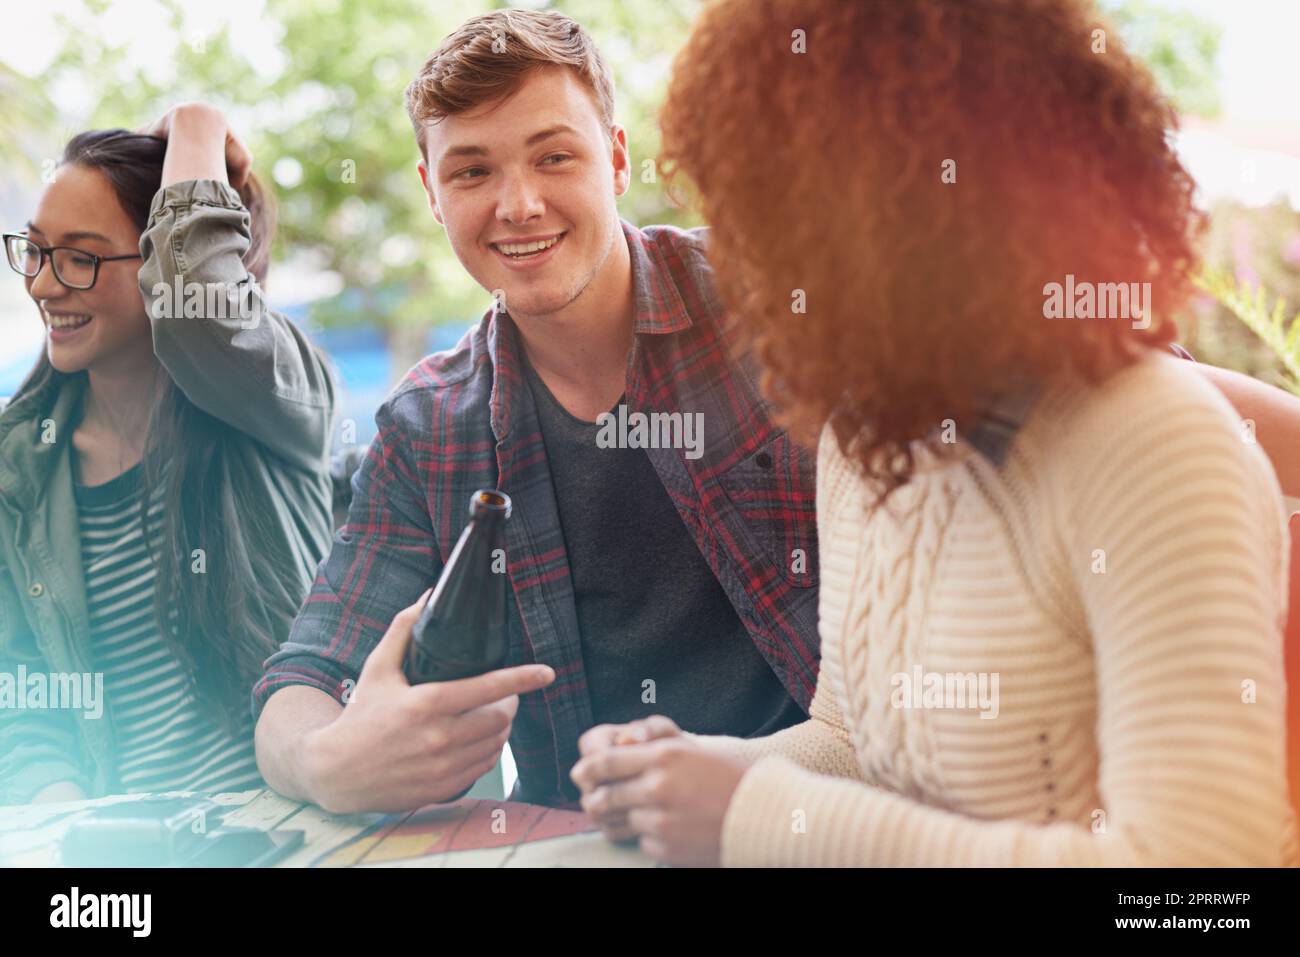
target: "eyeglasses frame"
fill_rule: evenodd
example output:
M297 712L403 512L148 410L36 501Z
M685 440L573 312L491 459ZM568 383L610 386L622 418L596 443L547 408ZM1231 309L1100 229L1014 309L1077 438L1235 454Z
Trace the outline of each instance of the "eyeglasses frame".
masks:
M6 260L14 271L25 278L34 279L38 277L47 258L51 263L52 273L57 281L66 288L77 291L85 291L93 288L97 282L100 263L144 258L140 253L112 256L101 256L76 247L66 246L42 246L34 241L30 236L19 233L5 233L0 235L6 250ZM69 250L91 259L95 265L90 284L86 286L76 286L64 281L54 264L53 253L58 250ZM8 242L12 239L21 239L38 249L40 257L36 273L30 275L17 268L10 258Z

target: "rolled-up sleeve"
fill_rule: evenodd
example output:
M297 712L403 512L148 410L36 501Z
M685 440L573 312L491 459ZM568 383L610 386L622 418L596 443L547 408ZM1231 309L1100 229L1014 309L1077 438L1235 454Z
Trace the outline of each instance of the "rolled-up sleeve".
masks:
M166 186L155 195L140 247L144 259L138 279L152 326L155 353L192 404L259 442L294 465L309 469L325 468L336 391L327 362L294 323L268 307L263 291L242 262L250 243L250 215L231 186L215 180L190 180Z

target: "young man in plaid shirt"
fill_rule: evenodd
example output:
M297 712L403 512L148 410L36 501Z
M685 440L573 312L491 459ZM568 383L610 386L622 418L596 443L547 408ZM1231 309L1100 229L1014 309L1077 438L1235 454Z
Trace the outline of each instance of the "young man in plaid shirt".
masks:
M663 713L691 732L748 736L769 734L805 719L818 672L814 459L773 423L752 361L738 344L714 291L700 231L632 227L617 216L616 199L626 191L631 170L624 129L614 124L611 76L589 38L575 22L554 12L500 11L470 20L431 57L406 93L430 206L462 264L494 298L494 307L455 349L427 357L410 372L377 413L378 434L354 483L352 510L289 637L254 690L259 766L275 789L335 811L402 810L456 798L493 766L508 738L520 772L515 799L570 806L579 794L569 777L583 734ZM481 487L498 487L514 498L506 549L512 589L510 667L464 681L409 686L400 669L422 594L434 582L466 522L469 496ZM678 413L700 424L690 448L609 448L596 419L621 407L632 413Z
M494 296L494 307L457 347L417 364L377 413L379 433L356 480L351 512L288 639L254 689L259 767L275 789L336 811L403 810L455 798L495 764L508 738L520 772L514 798L553 805L573 804L579 793L568 775L578 756L608 747L620 731L672 738L679 730L757 738L806 719L818 672L817 571L813 460L771 421L751 357L743 352L715 294L700 232L622 224L615 205L630 176L625 132L613 122L613 88L607 68L582 28L559 13L505 10L472 19L442 44L407 91L430 206L465 268ZM510 667L469 680L410 687L401 671L422 594L436 579L465 523L470 493L493 485L512 495L516 511L507 526L508 571L513 585ZM1295 400L1244 375L1199 365L1259 432L1288 495L1300 495L1300 417ZM621 407L624 413L674 413L704 423L683 448L610 448L596 419ZM987 414L964 438L981 454L1000 461L1025 413L1013 396ZM593 807L593 818L613 837L629 837L625 819Z

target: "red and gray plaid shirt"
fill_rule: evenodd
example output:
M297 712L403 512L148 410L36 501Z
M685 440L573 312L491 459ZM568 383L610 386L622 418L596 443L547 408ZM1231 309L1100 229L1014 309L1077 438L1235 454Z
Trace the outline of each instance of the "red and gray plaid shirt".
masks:
M541 662L553 667L558 677L548 689L522 697L509 742L519 770L518 800L554 805L570 803L578 796L567 774L578 757L577 738L593 724L570 571L538 417L521 369L521 341L509 314L491 311L453 349L427 357L411 371L376 413L378 433L355 480L351 510L284 645L270 658L253 694L255 716L275 690L294 684L311 685L341 700L397 612L412 603L434 582L468 519L468 501L477 488L498 487L513 497L513 518L506 524L508 568L516 600L511 610L510 664ZM807 711L815 687L819 661L814 457L774 424L758 386L757 366L739 343L715 292L704 250L705 232L653 226L642 230L623 223L632 269L635 337L626 385L627 411L703 413L703 455L688 460L683 449L645 450L688 531L756 645L794 699Z

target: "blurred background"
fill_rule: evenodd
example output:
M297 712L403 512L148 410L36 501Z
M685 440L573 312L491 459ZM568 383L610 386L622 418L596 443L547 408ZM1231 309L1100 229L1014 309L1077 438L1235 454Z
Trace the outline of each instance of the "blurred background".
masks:
M470 15L508 4L482 0L42 0L7 20L0 36L0 219L7 230L25 223L66 139L83 128L141 126L183 99L206 99L222 107L253 150L256 168L278 193L280 226L268 289L273 305L299 322L333 357L344 385L341 442L365 445L373 433L373 411L406 369L426 353L452 345L489 303L488 295L464 274L426 204L415 168L417 152L402 101L403 89L442 37ZM1219 277L1181 320L1181 341L1199 358L1287 385L1300 369L1281 298L1300 304L1300 102L1289 67L1300 30L1300 3L1271 0L1101 0L1102 14L1154 71L1185 117L1177 146L1200 184L1202 205L1213 213L1205 260ZM561 8L588 27L616 73L619 119L628 131L635 176L620 211L631 222L693 224L690 215L671 206L660 184L640 174L659 146L654 119L673 54L684 39L700 0L519 0L514 6ZM0 272L0 396L12 393L42 347L43 329L16 273Z

